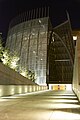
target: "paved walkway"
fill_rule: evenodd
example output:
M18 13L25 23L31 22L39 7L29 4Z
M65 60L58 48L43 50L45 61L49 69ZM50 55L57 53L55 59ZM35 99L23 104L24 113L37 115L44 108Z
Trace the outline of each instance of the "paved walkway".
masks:
M45 91L47 92L43 92L31 94L26 95L14 96L5 98L5 97L0 99L0 120L80 120L80 106L78 101L76 97L73 92L69 91Z

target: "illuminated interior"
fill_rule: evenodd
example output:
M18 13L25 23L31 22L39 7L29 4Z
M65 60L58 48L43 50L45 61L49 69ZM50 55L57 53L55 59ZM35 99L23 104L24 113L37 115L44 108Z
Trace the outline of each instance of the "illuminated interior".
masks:
M72 85L70 84L49 84L49 90L70 90L71 92L72 88Z

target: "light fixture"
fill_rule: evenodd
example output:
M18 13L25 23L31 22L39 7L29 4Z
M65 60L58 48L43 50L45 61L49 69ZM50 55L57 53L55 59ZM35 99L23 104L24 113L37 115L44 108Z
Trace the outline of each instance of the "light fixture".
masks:
M0 89L0 96L2 96L2 89Z
M27 40L27 37L25 37L24 40Z
M11 89L11 93L13 96L14 92L14 88Z
M77 36L73 36L73 40L77 40Z
M14 69L17 67L16 61L11 61L11 66L10 67Z
M41 57L41 62L43 60Z
M17 56L13 56L12 60L11 61L10 67L14 69L17 67L17 63L19 59Z
M41 23L41 20L39 20L39 23Z
M1 60L3 61L3 64L7 64L7 60L2 58Z
M22 87L20 85L19 89L19 93L22 93Z
M34 54L37 52L33 51Z
M20 74L25 77L26 77L26 72L24 71L23 70Z
M52 41L54 42L54 37L52 37Z

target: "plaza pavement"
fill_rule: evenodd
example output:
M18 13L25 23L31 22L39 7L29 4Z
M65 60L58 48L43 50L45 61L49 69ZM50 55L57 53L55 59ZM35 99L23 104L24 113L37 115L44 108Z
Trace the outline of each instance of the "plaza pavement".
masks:
M46 90L48 91L42 92L28 93L24 95L17 95L6 97L4 97L0 98L0 120L80 120L80 105L77 98L73 92L71 91L50 91Z

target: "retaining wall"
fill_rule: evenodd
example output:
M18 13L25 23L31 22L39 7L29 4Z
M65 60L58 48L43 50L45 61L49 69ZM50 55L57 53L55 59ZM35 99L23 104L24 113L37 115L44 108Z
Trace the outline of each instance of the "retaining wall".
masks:
M5 65L1 63L0 64L0 85L23 85L27 84L28 85L35 85L35 83L25 77L24 77L17 72Z
M39 91L47 90L47 86L43 86L33 85L0 85L0 97L3 96L8 96L18 94L23 94L32 92Z
M44 86L40 86L35 83L34 82L30 80L25 77L24 77L17 72L13 70L5 65L4 66L1 62L0 64L0 96L5 96L17 94L24 94L25 93L38 91L47 90L47 86L46 85Z

